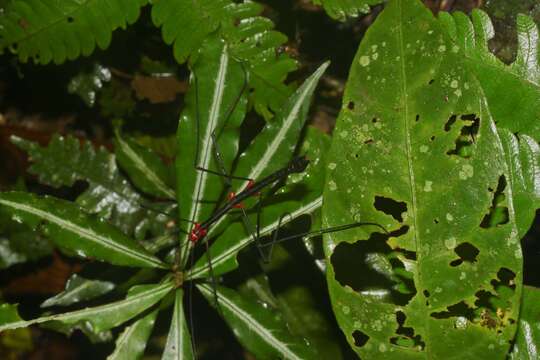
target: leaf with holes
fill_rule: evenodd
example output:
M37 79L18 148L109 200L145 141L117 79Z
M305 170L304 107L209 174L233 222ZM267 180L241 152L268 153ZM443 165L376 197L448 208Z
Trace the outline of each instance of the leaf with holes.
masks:
M327 227L350 223L355 216L382 224L387 232L374 228L358 228L325 236L327 278L334 311L339 324L352 348L362 357L372 359L483 358L504 359L515 334L520 305L522 260L513 195L514 190L501 139L496 129L490 103L484 94L481 84L469 69L452 39L438 20L419 1L392 0L366 34L354 60L344 97L344 105L336 125L329 161L337 165L328 171L323 206L323 221Z

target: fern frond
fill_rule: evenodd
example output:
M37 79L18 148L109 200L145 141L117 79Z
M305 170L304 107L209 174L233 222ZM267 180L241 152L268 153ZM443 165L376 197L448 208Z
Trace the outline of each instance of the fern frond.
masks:
M53 60L57 65L68 59L72 60L81 55L87 56L93 52L96 45L102 49L106 48L110 43L113 30L135 22L139 15L141 7L146 4L148 0L136 0L132 1L118 0L13 0L8 5L5 11L0 16L0 48L2 52L7 48L18 55L20 61L25 62L31 57L35 63L46 64Z
M98 214L119 228L126 234L130 235L135 234L137 238L143 237L136 231L146 231L150 226L150 231L159 236L164 228L163 223L169 220L169 218L160 216L156 212L143 209L141 205L144 201L143 197L136 191L122 174L116 165L115 156L102 147L96 149L89 143L82 144L74 137L63 137L55 135L46 148L38 144L18 137L13 137L12 142L23 150L33 159L29 172L38 176L40 182L56 188L63 186L72 186L78 181L88 182L88 187L77 199L77 203L88 212Z
M488 102L491 113L496 120L498 127L507 129L514 133L526 134L540 142L540 122L536 119L540 118L540 104L537 100L540 92L540 70L538 49L539 41L539 34L538 27L530 17L523 15L517 17L518 48L516 60L508 66L489 51L488 43L494 36L494 28L487 14L480 10L474 10L471 19L462 13L458 12L452 14L444 13L439 14L440 23L454 42L454 49L448 49L464 59L466 64L479 80ZM507 95L502 98L500 94Z
M334 19L344 21L349 17L356 17L360 15L367 14L370 12L370 7L384 2L383 0L358 0L354 1L346 0L311 0L316 5L322 5L327 14Z
M249 80L252 91L252 98L256 110L266 118L270 118L293 91L283 83L289 72L294 71L297 67L296 61L292 59L286 54L279 54L279 47L287 41L287 36L273 29L274 25L269 19L259 16L263 9L261 5L247 1L236 5L232 0L158 0L153 3L152 16L154 24L162 27L162 36L166 43L173 44L174 56L178 62L182 63L195 54L209 34L218 31L221 38L227 42L234 57L248 65L251 76Z

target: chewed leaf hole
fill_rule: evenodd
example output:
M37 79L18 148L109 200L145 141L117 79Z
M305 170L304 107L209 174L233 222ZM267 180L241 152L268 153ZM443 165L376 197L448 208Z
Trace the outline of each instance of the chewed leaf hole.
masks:
M447 307L447 311L438 312L434 312L429 315L432 317L438 319L446 319L454 317L464 318L472 322L474 318L474 309L469 307L466 303L462 301L462 302Z
M350 110L354 110L355 106L355 103L353 101L349 101L347 105L347 108Z
M378 301L382 301L399 305L406 305L416 292L412 274L406 270L401 259L405 258L409 259L415 257L414 253L398 250L392 250L386 242L391 234L372 233L368 240L361 240L352 244L343 242L336 246L330 260L335 272L335 279L343 286L348 286L365 296L373 297Z
M504 192L506 187L506 180L504 174L499 177L497 188L494 193L492 188L488 188L489 192L493 193L492 198L492 203L490 208L487 214L483 218L480 224L480 227L485 228L489 228L502 225L507 224L509 220L508 207L504 205L506 200Z
M460 134L457 138L455 142L455 147L452 149L447 151L447 154L453 156L458 156L464 158L470 158L472 155L475 142L478 135L479 128L480 124L480 118L476 117L473 113L469 115L463 115L459 118L464 124L461 130ZM455 116L452 116L445 125L445 131L450 131L452 126L456 120Z
M515 289L515 280L516 274L512 271L508 269L503 267L498 271L497 276L499 280L499 281L492 280L492 284L497 291L497 285L502 285L512 288L510 289Z
M404 327L406 317L405 313L401 311L396 311L396 318L398 325L396 332L396 336L389 339L392 344L404 347L424 349L425 344L419 335L415 335L413 327Z
M447 121L445 124L444 129L447 132L451 130L451 126L456 122L457 118L457 116L456 115L452 115Z
M370 338L366 334L359 330L355 330L352 334L354 341L355 346L359 347L363 347L369 340Z
M478 256L480 251L476 247L469 243L465 242L457 246L454 251L459 257L459 259L453 261L449 264L453 267L459 266L464 262L472 263L477 261Z
M403 223L403 218L402 214L407 211L407 206L405 202L401 202L385 197L379 196L375 196L374 207L378 210L383 212L388 215L390 215L396 220Z

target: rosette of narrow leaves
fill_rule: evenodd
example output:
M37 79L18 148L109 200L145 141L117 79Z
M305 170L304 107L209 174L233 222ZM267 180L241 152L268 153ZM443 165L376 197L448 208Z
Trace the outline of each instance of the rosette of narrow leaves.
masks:
M80 307L83 301L98 302L105 293L115 297L128 289L126 298L107 304L25 320L20 318L15 305L4 304L0 309L0 331L37 324L67 332L78 327L96 338L132 319L119 335L111 359L131 359L141 356L151 334L157 312L168 308L174 302L168 336L163 355L165 359L193 358L195 354L183 307L185 293L197 288L215 305L248 350L259 357L300 359L313 357L314 347L310 347L304 337L317 338L300 331L291 334L278 306L263 303L232 288L222 287L213 289L216 280L208 270L208 263L196 274L189 259L193 245L180 230L179 245L172 250L178 254L173 265L161 260L160 246L155 246L155 240L145 239L146 250L106 221L87 214L74 204L67 201L20 192L0 193L0 205L16 219L42 231L58 245L71 253L120 266L141 268L123 283L114 284L98 279L75 277L69 281L64 292L46 301L42 307L61 306ZM178 133L178 155L176 161L177 194L181 216L197 222L203 222L218 205L224 190L222 178L207 171L232 173L232 165L236 163L238 171L246 171L248 176L264 176L288 164L307 117L307 110L316 85L328 64L321 66L299 89L279 113L277 125L267 125L244 153L238 154L238 130L246 112L245 83L247 72L229 53L229 47L217 37L211 37L205 42L193 67L192 86L186 97L186 107L181 115ZM317 134L309 129L303 147L312 162L308 173L289 178L287 189L269 203L263 203L265 233L278 229L280 216L287 211L293 211L292 218L319 208L322 182L320 157L323 152ZM157 196L172 196L161 184L168 184L168 177L162 166L153 163L159 159L117 132L117 159L128 175L138 178L132 182L146 193ZM67 143L58 140L46 149L18 140L36 157L33 170L50 184L72 184L80 175L70 175L65 169L56 175L44 165L61 153L65 155L64 162L77 169L73 163L80 160L80 147L76 139L67 153L59 149L49 156L43 155L55 146L62 147ZM242 227L234 227L235 235L228 235L224 244L232 246L225 260L235 263L238 251L255 241ZM218 225L219 231L207 235L208 240L219 236L227 226L240 220L232 216ZM210 252L202 253L202 258L214 261L212 252L217 248L212 246ZM220 277L235 268L235 264L219 271ZM185 233L189 234L190 227L181 222ZM197 322L196 308L192 320ZM113 162L113 156L103 156ZM189 283L197 278L196 286Z
M375 359L488 358L505 359L516 334L522 291L522 257L519 237L530 223L531 205L537 206L537 146L532 139L536 137L537 116L532 112L520 118L519 126L528 136L516 138L505 130L507 126L496 103L512 88L518 93L530 83L508 85L505 93L489 93L484 77L503 84L505 68L480 52L490 31L476 13L475 32L464 15L444 16L439 20L419 1L392 0L367 32L354 59L330 152L323 206L323 221L328 227L350 222L354 215L379 223L387 229L362 228L331 234L325 238L328 284L336 318L352 348L363 358Z
M31 57L36 63L46 64L52 61L58 65L67 59L72 60L81 55L87 56L91 54L97 45L101 50L107 48L110 44L112 32L116 29L134 23L139 16L140 9L148 0L125 1L119 0L78 1L72 0L61 1L49 0L35 0L29 1L15 0L8 3L7 7L0 17L0 50L8 49L17 54L20 61L25 62Z
M193 2L188 0L175 0L173 1L157 1L152 8L152 18L155 24L162 27L163 38L167 44L173 44L174 55L178 62L183 63L191 56L195 56L207 37L215 31L230 47L232 56L246 64L250 71L249 85L255 90L252 94L256 110L267 118L271 117L273 112L277 111L290 93L290 89L283 83L289 73L296 69L296 62L284 53L280 53L279 49L287 40L286 36L279 32L273 30L274 25L269 19L259 16L262 11L262 6L252 2L245 2L237 4L230 0L206 0Z

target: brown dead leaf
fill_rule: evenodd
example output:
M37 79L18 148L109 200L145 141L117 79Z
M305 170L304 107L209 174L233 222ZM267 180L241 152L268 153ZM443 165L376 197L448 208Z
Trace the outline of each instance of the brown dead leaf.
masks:
M161 77L153 77L138 75L135 76L131 82L131 85L135 92L138 99L141 100L146 99L153 104L171 102L175 100L178 93L183 93L187 91L187 83L179 81L173 76Z
M80 271L82 265L75 263L73 264L69 263L56 253L53 253L52 260L46 266L31 272L16 276L7 283L2 289L2 293L8 295L36 294L45 295L51 295L56 294L64 290L65 284L68 278L74 273Z

